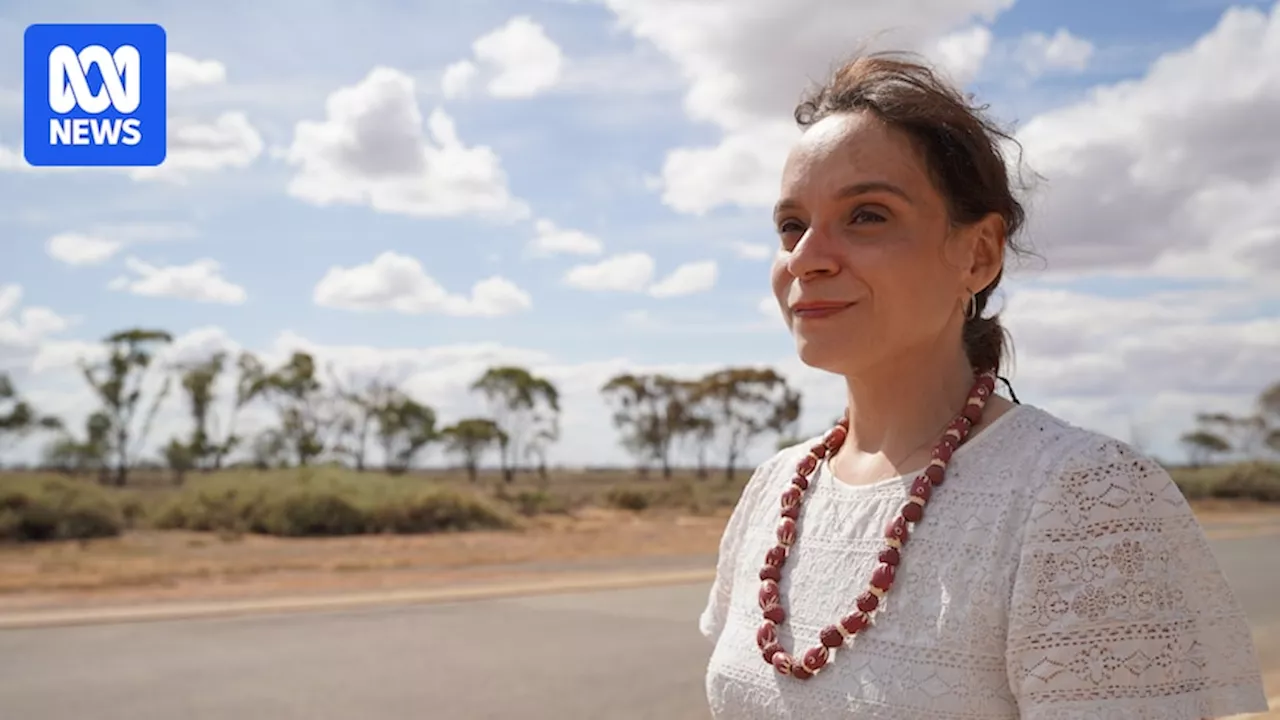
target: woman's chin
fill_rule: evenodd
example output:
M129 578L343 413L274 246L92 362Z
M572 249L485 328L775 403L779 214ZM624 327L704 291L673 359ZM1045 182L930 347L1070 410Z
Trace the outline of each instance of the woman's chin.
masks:
M857 366L857 357L856 350L851 349L847 343L834 343L826 339L810 338L798 333L796 339L797 353L800 360L806 365L813 368L841 375L848 375L851 368Z

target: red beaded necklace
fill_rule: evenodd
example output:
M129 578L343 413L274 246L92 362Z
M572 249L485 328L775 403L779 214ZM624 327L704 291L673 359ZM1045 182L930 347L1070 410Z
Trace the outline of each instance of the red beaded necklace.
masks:
M798 662L779 644L777 628L787 619L780 595L781 570L796 539L800 508L811 475L821 460L836 452L846 439L848 424L847 415L798 462L795 476L781 497L781 520L777 529L778 544L767 552L764 565L759 574L762 584L758 599L765 619L757 633L757 642L766 663L772 665L779 673L801 679L809 679L827 665L832 653L848 639L869 626L881 600L892 587L902 548L909 538L909 528L921 520L932 489L943 483L947 466L953 453L967 438L973 426L981 420L986 403L995 388L995 371L980 373L970 391L965 407L952 421L933 450L930 464L913 482L906 502L885 531L886 548L879 555L879 565L872 574L868 589L856 599L857 610L820 631L820 644L809 649Z

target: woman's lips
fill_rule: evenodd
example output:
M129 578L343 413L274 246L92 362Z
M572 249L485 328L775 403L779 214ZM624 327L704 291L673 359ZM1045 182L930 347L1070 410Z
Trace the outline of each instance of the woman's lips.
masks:
M851 307L856 303L844 302L815 301L797 303L791 306L792 313L795 317L809 319L816 319L830 317Z

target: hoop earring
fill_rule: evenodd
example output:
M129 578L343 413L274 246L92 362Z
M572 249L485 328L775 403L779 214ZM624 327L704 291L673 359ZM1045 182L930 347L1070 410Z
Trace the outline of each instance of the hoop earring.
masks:
M965 308L965 314L966 320L972 321L978 317L978 309L976 299L976 294L970 292Z

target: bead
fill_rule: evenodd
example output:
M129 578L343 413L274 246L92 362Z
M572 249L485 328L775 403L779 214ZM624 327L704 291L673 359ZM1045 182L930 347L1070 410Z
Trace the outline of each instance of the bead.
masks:
M921 475L914 480L909 492L911 496L919 497L925 501L930 500L932 489L932 484L927 476Z
M895 539L891 538L886 538L886 544L890 550L891 549L900 550L902 546L901 542Z
M888 526L885 533L886 537L904 543L909 539L909 532L906 520L899 515Z
M842 646L844 642L845 636L841 633L840 628L835 625L830 625L823 629L820 634L820 640L823 646L830 648L836 648Z
M778 583L770 579L762 581L762 585L758 593L758 602L762 610L767 610L780 604L780 589Z
M776 624L780 625L785 622L786 616L785 610L779 605L770 608L763 613L763 616L767 619L772 621Z
M771 565L764 565L759 572L759 579L763 581L766 580L771 580L775 582L781 582L781 573L778 567Z
M871 613L879 606L879 596L869 591L861 594L856 600L856 604L859 610L865 613Z
M789 547L794 543L796 536L796 524L794 520L790 518L783 518L780 522L777 528L777 537L780 544L785 547Z
M800 509L799 507L790 507L781 511L781 516L795 521L799 519Z
M826 445L820 442L809 448L809 453L820 459L825 458L828 452Z
M932 463L924 472L925 477L928 479L931 485L936 486L941 485L943 481L945 472L943 467Z
M820 645L809 649L803 657L802 664L803 668L811 672L817 672L825 666L830 656L828 647Z
M791 676L800 680L806 680L812 678L813 674L801 665L793 665L790 672Z
M904 505L900 511L901 516L909 522L914 523L920 522L923 516L923 505L910 502Z
M810 484L808 479L803 476L797 475L791 481L793 485L803 491L808 489Z
M811 455L807 455L799 461L796 469L797 473L806 476L813 472L816 468L817 463L817 459Z
M936 446L932 451L931 458L940 460L945 463L950 461L955 448L953 444L944 440Z
M758 647L762 650L771 645L777 644L777 626L771 621L766 620L758 629L756 637Z
M979 405L973 405L971 404L966 406L963 412L964 417L965 417L975 424L980 420L983 410L983 408Z
M879 561L888 565L897 566L900 561L900 554L898 549L891 547L882 550L879 556Z
M762 655L766 663L772 664L774 655L783 651L783 649L780 644L775 643L765 647L762 651Z
M802 500L802 491L794 485L782 493L780 501L782 509L793 508L799 506Z
M866 628L869 623L869 617L865 614L860 612L846 616L840 620L839 625L847 635L853 635Z
M870 584L873 588L878 588L886 592L892 587L896 574L894 565L885 563L878 566L874 572L871 579Z
M777 671L782 674L790 674L794 662L790 655L784 651L780 651L773 654L772 659L772 663Z
M847 432L843 426L838 426L830 431L824 440L824 443L828 450L833 452L843 445L846 438Z
M779 568L784 564L788 554L786 546L775 546L768 551L766 555L766 564Z

